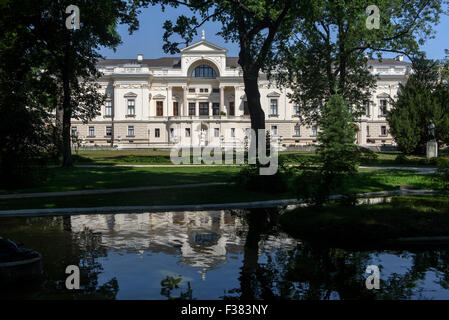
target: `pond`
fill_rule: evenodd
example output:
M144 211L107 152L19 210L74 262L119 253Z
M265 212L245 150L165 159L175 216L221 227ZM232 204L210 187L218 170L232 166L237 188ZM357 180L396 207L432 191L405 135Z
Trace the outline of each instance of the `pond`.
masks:
M449 247L400 250L379 250L363 251L324 247L294 239L279 230L276 221L278 214L277 210L259 209L250 211L218 211L83 215L0 219L0 236L24 243L24 247L35 249L42 254L44 275L41 281L0 289L0 299L10 298L17 299L164 299L180 297L187 299L271 299L280 297L286 299L449 299ZM65 268L70 265L80 266L81 274L81 290L67 290ZM365 272L368 265L377 265L380 270L380 288L372 290L366 288L365 282L369 274Z

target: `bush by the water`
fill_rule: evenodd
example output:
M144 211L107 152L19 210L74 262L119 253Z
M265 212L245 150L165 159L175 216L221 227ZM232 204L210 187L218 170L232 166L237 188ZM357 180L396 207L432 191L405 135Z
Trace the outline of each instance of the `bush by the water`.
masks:
M278 193L286 191L288 187L288 170L283 165L279 165L277 172L273 175L260 175L259 166L252 164L243 167L237 174L235 178L235 181L237 185L249 190L259 191L266 192L274 192Z
M327 202L330 194L330 191L325 181L325 177L323 173L318 171L312 170L305 170L294 179L293 185L297 198L302 200L310 205L315 206L320 206L326 202Z

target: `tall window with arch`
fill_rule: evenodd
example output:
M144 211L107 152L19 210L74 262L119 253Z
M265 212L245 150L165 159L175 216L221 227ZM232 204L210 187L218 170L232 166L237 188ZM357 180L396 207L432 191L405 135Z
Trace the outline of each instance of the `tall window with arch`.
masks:
M215 71L213 68L207 65L200 65L194 69L192 73L192 77L199 78L216 78L217 76L216 72Z

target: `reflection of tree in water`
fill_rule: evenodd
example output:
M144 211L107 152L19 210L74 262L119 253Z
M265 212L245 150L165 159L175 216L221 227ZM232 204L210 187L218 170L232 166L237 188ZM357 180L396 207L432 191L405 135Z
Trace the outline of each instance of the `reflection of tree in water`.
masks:
M193 300L193 291L190 284L190 281L187 282L186 288L179 287L182 281L182 275L177 278L170 276L166 276L161 282L161 295L167 297L168 300Z
M118 281L114 278L99 287L98 276L103 270L102 265L98 262L99 258L107 256L107 250L101 243L101 234L93 232L87 228L80 232L73 233L69 217L46 217L44 218L7 219L7 224L0 225L0 235L24 243L26 247L32 248L42 254L43 260L44 278L42 282L33 286L26 284L14 288L13 292L9 291L4 293L13 298L49 299L115 299L118 292ZM68 265L75 265L80 267L80 290L66 290L65 281L69 275L65 274L65 270ZM0 298L4 294L0 291Z
M443 249L419 251L415 249L410 255L411 267L405 272L400 274L396 273L388 275L383 274L381 265L381 281L379 290L368 290L365 285L365 280L368 275L365 272L367 266L372 264L372 252L355 251L317 246L306 243L300 243L292 250L285 251L277 250L266 254L266 258L264 262L259 261L259 242L274 232L273 228L276 224L277 212L268 210L253 210L246 215L246 221L248 225L248 231L244 248L244 257L240 275L240 287L229 291L223 298L258 299L310 299L314 300L341 299L399 299L420 298L422 293L418 282L425 279L427 271L436 271L439 285L444 289L449 289L449 250ZM404 255L404 251L388 252L398 255Z

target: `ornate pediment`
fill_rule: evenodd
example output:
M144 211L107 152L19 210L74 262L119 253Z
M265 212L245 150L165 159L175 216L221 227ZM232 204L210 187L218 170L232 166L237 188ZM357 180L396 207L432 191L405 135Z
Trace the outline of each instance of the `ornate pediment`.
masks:
M191 53L197 53L201 52L208 53L225 53L228 51L227 50L223 48L213 44L205 40L200 41L180 50L182 54Z
M272 92L271 92L266 96L269 97L278 97L282 96L278 93L274 91Z
M390 95L386 93L382 93L376 96L378 98L390 98Z
M127 98L133 98L137 97L137 94L136 94L132 92L129 92L125 94L124 97Z
M156 100L156 99L159 100L164 99L167 97L161 94L157 94L152 97L152 98Z

